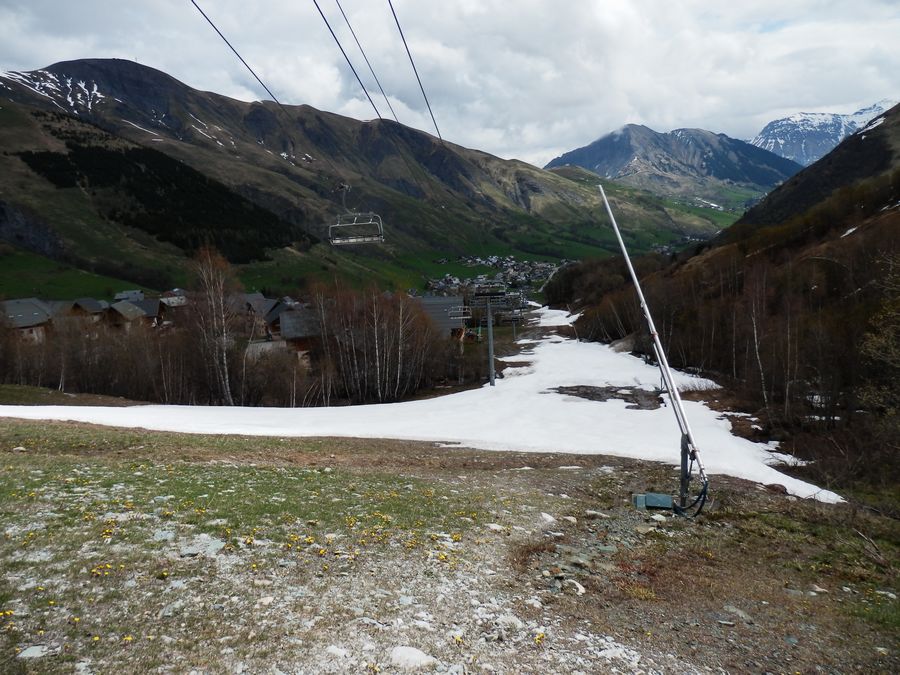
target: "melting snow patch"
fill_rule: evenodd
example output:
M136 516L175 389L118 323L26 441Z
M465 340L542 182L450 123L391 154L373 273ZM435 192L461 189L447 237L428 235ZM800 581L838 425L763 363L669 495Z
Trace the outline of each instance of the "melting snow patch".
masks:
M857 230L858 228L859 227L855 226L848 229L842 234L840 238L844 238L848 236Z

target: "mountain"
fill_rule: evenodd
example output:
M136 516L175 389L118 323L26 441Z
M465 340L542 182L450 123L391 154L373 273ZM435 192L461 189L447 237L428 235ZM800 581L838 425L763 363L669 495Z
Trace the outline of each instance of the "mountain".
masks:
M805 476L830 481L832 485L873 486L895 496L900 463L896 440L900 437L900 404L898 344L900 337L900 106L895 106L841 142L834 150L780 186L715 239L675 258L646 257L635 260L648 306L652 308L672 365L702 372L726 384L761 420L758 439L781 439L783 452L810 460ZM577 334L584 339L613 340L631 335L634 349L652 357L635 294L622 259L606 259L561 269L545 288L549 301L581 312Z
M775 189L759 204L750 209L730 228L720 235L721 241L736 241L761 228L783 224L798 219L818 205L840 198L839 191L870 190L875 182L890 182L900 163L900 105L896 105L842 141L834 150ZM859 199L859 210L867 199L863 193Z
M627 125L621 129L605 136L584 147L566 153L550 162L546 168L573 165L581 166L608 178L662 195L686 198L733 208L742 208L748 200L754 200L800 169L795 163L726 136L699 129L680 129L662 134L642 125Z
M804 166L808 166L829 152L845 138L864 126L871 120L896 105L898 101L885 99L879 102L850 114L822 113L797 113L790 116L769 122L751 142L755 146L768 150L780 156L794 161Z
M512 254L524 257L575 258L604 255L616 248L608 228L598 224L601 212L595 177L552 172L459 146L387 120L362 122L302 105L280 108L273 102L243 102L192 88L155 69L120 59L88 59L58 63L41 70L0 74L0 95L5 99L0 114L0 199L39 227L48 230L66 253L79 260L137 263L139 267L166 267L176 278L185 253L202 240L226 241L234 230L233 217L243 221L244 241L233 244L232 261L246 263L243 273L248 285L295 285L300 277L345 275L355 279L417 285L436 259L461 254ZM628 236L642 250L686 237L706 238L723 227L721 215L664 203L630 189L611 187L614 194L635 196L641 213ZM326 244L328 224L344 211L340 184L350 184L347 208L378 212L385 221L386 244L337 250ZM203 217L206 206L189 215L185 196L194 192L207 204L223 203ZM237 194L226 204L219 185ZM138 179L147 170L152 188ZM178 185L165 180L177 173ZM186 169L175 172L171 160Z

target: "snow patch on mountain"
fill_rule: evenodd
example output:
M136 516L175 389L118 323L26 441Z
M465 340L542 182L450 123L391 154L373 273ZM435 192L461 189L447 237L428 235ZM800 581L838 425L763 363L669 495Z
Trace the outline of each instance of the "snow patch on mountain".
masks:
M797 162L804 165L811 164L829 152L845 138L866 126L869 122L897 104L896 100L884 99L876 103L849 114L800 112L768 123L751 142L751 144Z

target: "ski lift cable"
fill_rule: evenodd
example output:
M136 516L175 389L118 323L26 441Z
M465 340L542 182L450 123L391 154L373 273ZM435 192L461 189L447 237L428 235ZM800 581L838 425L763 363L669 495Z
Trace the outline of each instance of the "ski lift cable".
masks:
M389 5L402 40L407 53L414 72L433 122L439 139L444 142L440 132L421 80L412 56L395 10L391 0L387 0Z
M606 195L602 185L598 184L599 189L640 302L641 309L653 342L653 349L662 377L671 400L673 409L682 435L681 451L682 455L682 471L680 491L681 503L675 510L682 515L688 515L690 510L696 508L694 516L699 515L705 503L708 492L709 481L695 441L691 427L684 410L682 399L675 383L661 342L640 284ZM690 505L686 503L688 482L695 463L703 486L698 495Z
M376 114L379 120L383 119L356 70L327 19L317 0L312 0L321 17L355 77Z
M359 50L365 61L373 78L382 94L385 101L395 121L399 124L399 120L371 64L349 20L340 3L340 0L334 0L341 13L357 45Z
M368 57L354 29L339 0L334 0L343 17L357 45L359 50L365 61L394 119L397 124L401 124L383 87L380 82ZM410 175L417 185L423 195L426 193L414 170L406 156L402 151L392 133L390 136L392 142L399 155L404 162Z
M290 115L286 109L268 87L261 79L247 62L236 49L228 40L215 24L197 3L195 0L190 0L194 6L241 62L259 83L277 105L279 106L286 116L290 119Z

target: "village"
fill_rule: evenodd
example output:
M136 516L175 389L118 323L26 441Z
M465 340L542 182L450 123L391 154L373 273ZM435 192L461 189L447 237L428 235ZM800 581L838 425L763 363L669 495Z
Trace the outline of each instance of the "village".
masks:
M557 263L542 261L518 261L513 255L503 256L492 255L487 257L473 256L460 256L456 262L472 267L488 267L498 270L491 278L488 274L482 274L467 278L446 274L438 279L429 279L426 286L427 292L437 295L463 295L475 286L491 283L501 284L510 288L521 289L538 288L559 269L574 262L564 259ZM449 260L445 258L435 261L441 264L447 264Z

